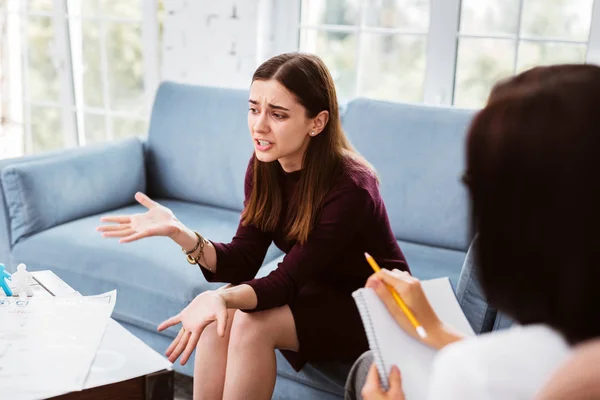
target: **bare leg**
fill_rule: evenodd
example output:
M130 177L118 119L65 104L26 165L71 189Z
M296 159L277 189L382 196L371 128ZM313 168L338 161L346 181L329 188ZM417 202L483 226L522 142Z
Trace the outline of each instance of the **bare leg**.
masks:
M203 332L196 347L195 354L195 358L193 388L193 396L194 400L203 400L222 399L225 380L228 346L230 338L231 329L234 318L235 310L230 310L228 322L224 337L218 335L215 323L210 324Z
M228 400L245 399L270 399L274 388L276 376L276 368L275 349L282 349L298 351L299 346L294 319L288 305L278 308L250 314L239 311L236 313L230 337L227 361L225 385L223 399Z

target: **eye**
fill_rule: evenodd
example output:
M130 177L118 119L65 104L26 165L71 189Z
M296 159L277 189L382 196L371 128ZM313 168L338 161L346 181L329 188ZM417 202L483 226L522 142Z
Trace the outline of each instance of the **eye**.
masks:
M250 107L249 110L252 114L254 114L258 113L258 110L254 107Z
M283 119L287 118L287 116L282 114L277 113L273 113L274 118L278 119L279 120L283 120Z

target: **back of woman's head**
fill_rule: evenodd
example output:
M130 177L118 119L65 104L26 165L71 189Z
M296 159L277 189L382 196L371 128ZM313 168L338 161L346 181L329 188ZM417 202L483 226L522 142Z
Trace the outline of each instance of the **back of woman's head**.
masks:
M536 68L500 84L494 90L487 105L474 119L467 140L467 183L471 194L473 224L479 235L478 253L481 284L491 303L523 324L546 323L557 329L572 343L600 335L600 322L596 310L600 302L600 119L600 67L588 65L563 65Z

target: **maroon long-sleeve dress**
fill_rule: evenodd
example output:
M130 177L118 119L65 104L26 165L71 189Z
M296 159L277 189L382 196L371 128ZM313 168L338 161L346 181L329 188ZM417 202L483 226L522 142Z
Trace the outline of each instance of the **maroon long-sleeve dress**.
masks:
M257 307L247 313L288 305L294 317L299 343L299 352L283 351L284 356L298 372L307 361L339 361L352 362L369 347L359 314L351 295L354 290L364 286L368 278L373 272L363 256L365 251L371 254L382 268L408 270L408 266L392 232L384 203L380 195L376 176L352 160L346 160L326 197L318 218L304 245L285 239L285 229L289 201L295 190L302 171L287 173L280 169L281 189L283 193L283 214L276 232L264 232L254 226L239 226L236 234L231 243L213 243L217 254L217 269L215 274L201 267L206 280L236 284L248 284L255 290L258 301ZM282 262L266 277L253 279L262 264L268 248L272 242L286 254ZM247 201L253 188L252 159L246 172L245 195Z

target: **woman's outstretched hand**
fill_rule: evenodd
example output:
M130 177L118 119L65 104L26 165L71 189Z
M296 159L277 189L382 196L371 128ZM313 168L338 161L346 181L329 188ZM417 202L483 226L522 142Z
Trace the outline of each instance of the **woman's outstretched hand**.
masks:
M97 227L97 231L102 232L102 237L110 237L121 238L118 242L123 243L132 242L144 238L154 236L164 236L172 238L181 231L181 224L170 209L157 203L141 192L135 194L135 199L142 205L147 208L147 212L129 215L109 216L101 217L100 221L105 222L114 223L111 225L102 225Z
M228 315L226 303L222 296L218 292L206 291L197 296L191 303L178 314L161 323L158 327L158 332L181 323L182 327L179 333L168 348L166 354L170 362L174 362L181 356L180 364L185 365L196 347L197 344L203 331L208 325L216 321L217 325L217 332L222 338L225 334L228 321Z

